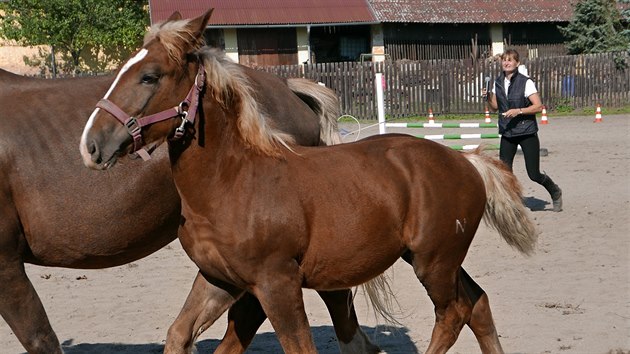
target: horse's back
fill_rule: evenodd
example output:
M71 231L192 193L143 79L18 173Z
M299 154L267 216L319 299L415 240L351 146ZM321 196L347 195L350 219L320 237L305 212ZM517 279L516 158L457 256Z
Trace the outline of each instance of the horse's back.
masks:
M407 174L413 172L407 178L420 178L432 176L448 171L451 175L455 174L459 177L467 175L476 170L474 166L468 162L462 153L430 140L417 138L406 134L388 134L384 135L371 136L355 142L344 144L339 147L328 147L321 149L297 148L295 155L289 152L285 155L294 160L299 160L298 164L308 164L318 161L323 166L337 164L339 168L331 167L330 169L339 173L356 173L352 168L341 168L349 163L360 165L362 174L377 176L386 175L390 173L400 173ZM479 175L475 172L469 179L480 181ZM390 168L384 171L378 168ZM455 177L458 183L462 181Z
M20 75L14 73L0 68L0 84L5 84L15 82L26 82L34 80L35 79L24 76Z
M0 95L5 95L21 89L25 87L36 87L38 81L42 81L37 79L19 75L5 70L0 68Z

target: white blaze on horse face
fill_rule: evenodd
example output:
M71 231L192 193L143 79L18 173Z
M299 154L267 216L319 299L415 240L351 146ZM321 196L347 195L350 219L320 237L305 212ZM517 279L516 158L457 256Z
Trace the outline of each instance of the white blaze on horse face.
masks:
M103 98L107 99L117 84L122 75L127 71L135 64L142 60L148 53L147 49L144 48L141 50L124 65L118 74L116 78Z
M105 95L102 99L107 99L119 81L122 75L127 71L134 65L144 59L148 53L147 49L143 48L122 67L114 81ZM93 124L96 114L99 112L100 108L96 108L92 113L89 118L84 129L81 139L80 146L80 151L84 161L86 164L90 163L91 158L88 152L87 147L87 133L91 128Z

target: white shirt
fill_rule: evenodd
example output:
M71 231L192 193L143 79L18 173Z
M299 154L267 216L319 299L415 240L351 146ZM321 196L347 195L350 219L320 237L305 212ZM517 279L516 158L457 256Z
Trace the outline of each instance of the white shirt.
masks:
M529 97L533 94L538 92L536 87L534 83L531 79L528 78L526 82L524 94L525 98ZM510 85L510 80L506 78L505 77L504 82L505 93L507 97L509 87ZM493 94L496 94L496 82L495 82L492 90Z

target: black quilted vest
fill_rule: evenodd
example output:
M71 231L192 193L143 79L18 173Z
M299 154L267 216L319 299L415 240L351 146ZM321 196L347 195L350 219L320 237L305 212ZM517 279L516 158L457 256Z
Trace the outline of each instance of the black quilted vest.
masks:
M498 119L499 133L506 137L511 137L534 134L538 131L538 128L535 114L524 114L511 118L505 118L502 113L513 108L524 108L530 106L531 102L524 96L526 83L529 78L515 71L511 78L507 96L506 97L504 85L505 75L503 71L495 81L496 87L496 96L498 107Z

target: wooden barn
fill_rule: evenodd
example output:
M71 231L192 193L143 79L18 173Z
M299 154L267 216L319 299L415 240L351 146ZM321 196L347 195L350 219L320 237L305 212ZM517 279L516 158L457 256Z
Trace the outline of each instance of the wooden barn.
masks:
M573 6L571 2L563 0L464 1L456 0L369 0L375 16L379 22L382 33L384 51L394 60L401 59L419 60L428 59L466 59L471 57L482 58L502 53L506 45L520 49L521 55L528 57L562 55L566 52L563 44L564 40L557 25L566 25L573 17Z
M174 11L178 11L185 17L196 17L211 7L215 8L207 30L207 39L209 44L225 49L226 53L236 61L249 66L262 66L289 65L308 62L356 61L362 53L371 53L370 40L370 27L377 22L366 0L220 0L192 0L184 2L175 0L149 0L151 23L161 22L170 16Z
M571 3L564 0L519 0L491 2L480 0L465 1L455 0L200 0L181 1L172 0L150 0L149 4L152 23L163 21L175 11L179 11L184 17L196 17L211 7L215 8L207 32L208 43L222 48L236 61L249 66L268 66L351 61L363 61L486 58L501 52L506 45L518 48L525 57L562 55L566 53L558 25L565 25L572 18L573 10Z

